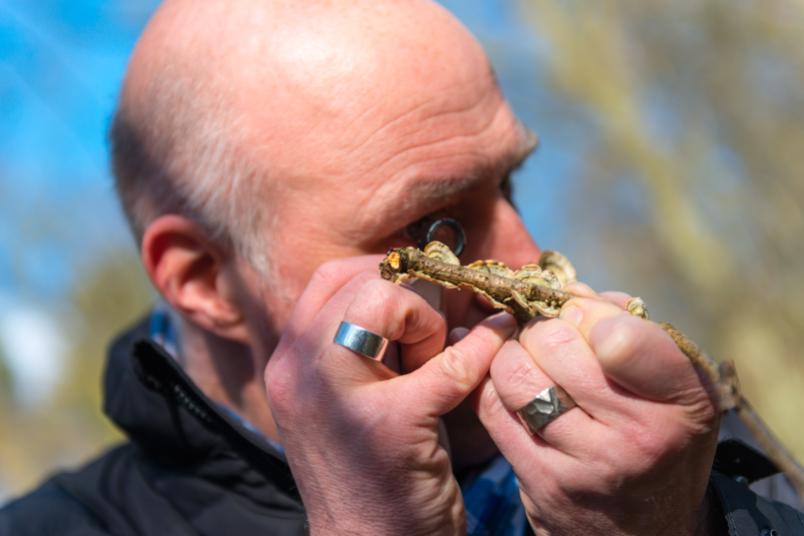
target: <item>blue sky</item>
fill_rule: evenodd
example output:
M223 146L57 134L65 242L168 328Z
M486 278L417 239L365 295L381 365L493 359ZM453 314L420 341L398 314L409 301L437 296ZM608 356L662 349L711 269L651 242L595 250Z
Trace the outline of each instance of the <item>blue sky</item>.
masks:
M147 15L156 2L141 2L141 9L132 8L137 2L102 2L14 1L0 0L0 196L0 294L39 303L62 299L74 276L77 266L110 241L124 240L124 228L112 196L107 168L105 133L128 56Z

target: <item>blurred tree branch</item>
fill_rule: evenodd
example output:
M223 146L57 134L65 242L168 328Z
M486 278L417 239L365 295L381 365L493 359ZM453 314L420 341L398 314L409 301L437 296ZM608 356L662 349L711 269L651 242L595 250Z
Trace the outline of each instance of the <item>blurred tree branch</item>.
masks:
M804 100L804 7L794 2L738 3L722 0L701 3L688 1L553 2L536 0L524 4L533 26L548 48L546 65L559 97L577 108L593 142L577 158L586 161L583 180L600 196L580 196L574 214L602 214L588 209L590 204L619 207L623 191L636 193L639 208L623 214L603 214L604 230L584 243L606 240L600 252L631 290L647 297L652 304L674 301L665 308L684 317L676 321L714 355L736 360L747 394L800 458L804 456L804 435L799 430L797 400L804 386L800 355L804 344L804 251L798 246L804 231Z

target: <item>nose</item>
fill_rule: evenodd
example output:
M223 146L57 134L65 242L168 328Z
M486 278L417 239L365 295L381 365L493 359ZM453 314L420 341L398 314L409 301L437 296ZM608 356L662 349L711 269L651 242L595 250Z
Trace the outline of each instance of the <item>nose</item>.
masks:
M485 254L494 259L500 260L510 267L515 269L525 264L537 262L541 251L525 226L520 216L511 204L502 198L497 200L494 208L494 212L485 249Z

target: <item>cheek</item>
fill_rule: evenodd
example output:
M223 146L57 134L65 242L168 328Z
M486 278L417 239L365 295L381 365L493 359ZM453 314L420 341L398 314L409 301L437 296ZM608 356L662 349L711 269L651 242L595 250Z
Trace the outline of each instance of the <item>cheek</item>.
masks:
M283 314L278 308L276 302L267 300L266 296L270 291L258 275L253 282L249 282L251 298L243 312L249 339L249 345L256 356L261 356L266 359L272 352L278 342L282 327L281 319Z
M322 264L336 257L338 252L333 252L330 245L332 238L326 235L321 229L302 224L298 224L286 227L282 232L275 233L269 245L270 252L265 284L266 289L265 298L268 303L276 303L276 309L291 307L301 295L316 269Z

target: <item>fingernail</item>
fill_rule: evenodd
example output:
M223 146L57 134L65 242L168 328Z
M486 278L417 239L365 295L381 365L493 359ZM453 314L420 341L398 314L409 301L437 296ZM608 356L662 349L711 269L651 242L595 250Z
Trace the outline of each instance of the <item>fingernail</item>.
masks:
M577 327L580 326L583 319L583 312L579 306L573 305L567 305L562 309L560 314L560 318L572 324Z
M452 345L456 343L465 338L469 331L467 328L460 326L462 327L457 327L452 329L449 333L448 338L448 344Z
M484 322L488 327L496 331L502 332L506 336L510 336L517 328L516 321L512 315L502 312L504 313L499 313L487 318Z
M566 286L563 290L564 290L577 297L593 298L597 296L597 294L592 288L585 284L577 281Z

